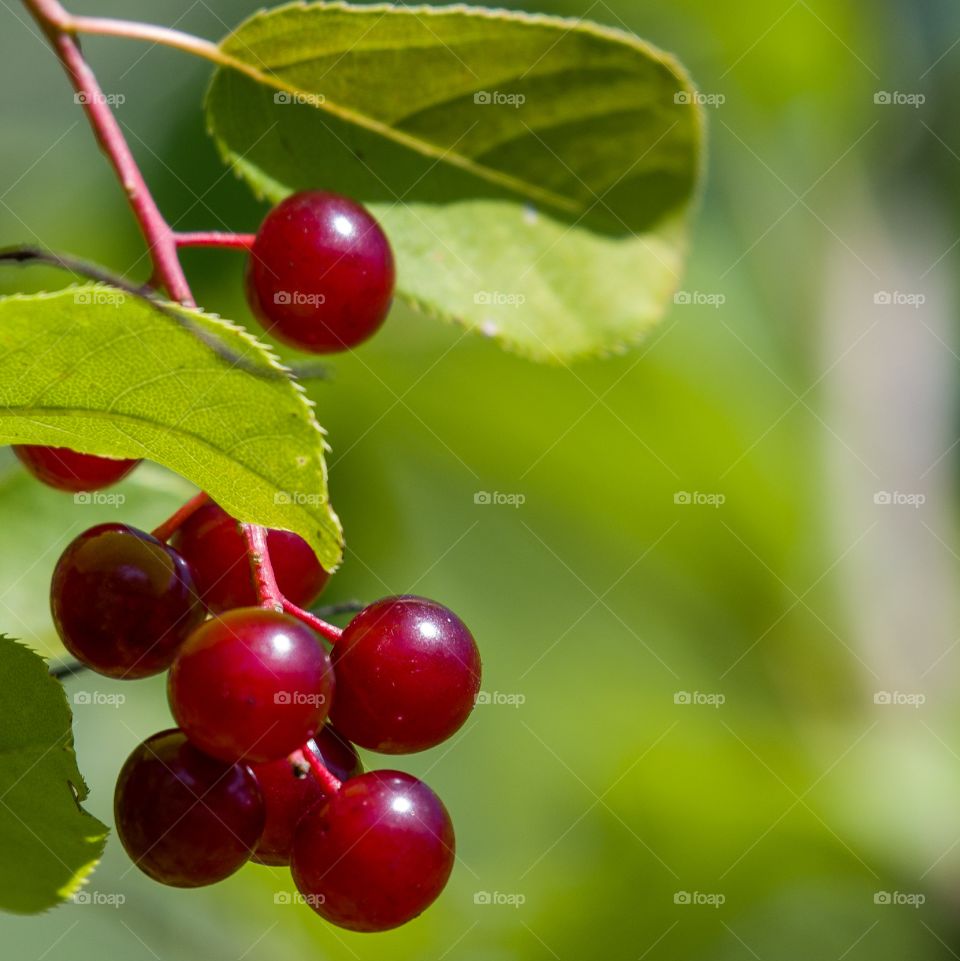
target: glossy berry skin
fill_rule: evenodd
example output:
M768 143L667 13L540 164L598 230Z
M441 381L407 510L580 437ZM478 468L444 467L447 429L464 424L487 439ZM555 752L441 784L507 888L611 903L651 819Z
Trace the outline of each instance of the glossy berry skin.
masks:
M258 232L250 254L246 277L247 299L254 314L275 337L299 349L317 353L333 353L351 348L370 337L384 322L392 300L395 277L394 260L390 245L379 224L362 206L345 197L326 192L308 191L290 195L267 215Z
M333 664L337 679L337 697L330 719L345 737L363 747L388 754L417 752L431 747L450 737L465 721L473 707L480 686L481 664L476 644L469 630L455 614L441 605L421 597L403 596L382 599L364 609L350 622L333 648Z
M334 679L329 657L316 634L302 623L280 612L258 608L239 608L206 622L185 641L172 665L168 680L169 703L176 722L198 749L222 760L262 763L287 756L320 730L327 716L333 693Z
M179 730L174 729L158 733L139 745L124 764L117 782L114 805L116 829L125 850L139 868L159 882L180 887L195 887L221 881L242 866L249 858L264 826L264 804L256 781L247 765L222 763L197 751Z
M57 562L51 583L51 608L54 624L65 647L80 661L99 673L112 677L132 679L151 675L167 669L185 638L204 621L206 610L194 587L189 567L176 551L147 533L122 524L110 523L92 527L74 539Z
M129 474L141 461L134 459L114 459L76 452L67 448L52 447L37 445L13 445L13 451L24 466L33 476L50 487L69 492L85 492L96 491L110 486Z
M357 931L382 931L401 925L422 913L442 892L453 867L455 843L453 828L444 804L426 784L405 773L378 769L345 782L335 797L328 803L314 809L303 818L295 836L290 867L297 887L317 913L334 924Z
M245 543L236 520L216 504L209 503L192 514L172 538L171 543L189 563L198 590L208 607L215 613L239 607L255 605L257 598ZM319 596L329 577L307 542L295 533L269 528L267 540L271 560L278 585L283 595L299 607L307 607Z
M338 780L344 781L362 773L362 764L353 747L327 725L302 748L282 759L254 766L253 771L263 796L266 810L265 827L252 858L255 862L271 865L285 865L289 863L294 834L299 822L308 811L328 798L324 789L312 774L304 755L304 751L311 750Z

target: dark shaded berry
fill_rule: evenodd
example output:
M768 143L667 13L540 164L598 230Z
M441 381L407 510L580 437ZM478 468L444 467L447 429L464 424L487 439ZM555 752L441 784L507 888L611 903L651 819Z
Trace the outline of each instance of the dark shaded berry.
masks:
M194 887L214 883L232 874L248 860L264 826L264 805L256 780L247 765L222 763L197 751L179 730L171 729L152 736L134 750L120 772L115 795L115 819L118 836L134 864L157 881L180 887Z
M83 532L68 546L55 567L51 588L51 607L54 624L65 647L78 659L99 673L118 678L137 678L157 673L168 667L184 639L205 620L206 612L194 586L189 568L179 553L147 533L122 524L108 522Z

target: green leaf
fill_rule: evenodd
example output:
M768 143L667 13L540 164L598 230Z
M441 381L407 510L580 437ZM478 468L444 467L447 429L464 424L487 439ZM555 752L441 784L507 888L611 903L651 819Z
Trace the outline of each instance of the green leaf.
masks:
M342 552L340 525L328 502L323 433L304 394L268 350L243 329L200 312L167 306L163 309L109 286L85 285L54 293L0 298L0 443L40 443L117 457L144 457L165 465L209 493L222 507L242 520L296 531L312 545L325 568L336 567Z
M72 717L62 685L50 675L43 659L14 640L0 634L0 851L0 909L18 913L36 913L49 908L74 894L102 856L108 829L79 805L89 793L76 764L71 726Z
M630 34L585 22L468 7L429 8L315 3L290 5L252 16L220 44L222 58L207 97L208 125L223 155L259 194L276 201L293 190L322 187L349 195L367 204L386 229L397 255L399 294L416 306L480 332L533 359L564 361L577 356L609 352L634 342L661 317L676 286L685 254L687 221L701 171L702 111L690 82L676 61Z

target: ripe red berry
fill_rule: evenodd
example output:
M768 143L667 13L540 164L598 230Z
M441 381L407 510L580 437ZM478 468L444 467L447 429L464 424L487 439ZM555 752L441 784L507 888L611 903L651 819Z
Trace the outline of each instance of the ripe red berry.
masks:
M257 597L245 543L236 520L216 504L209 503L192 514L170 541L189 563L199 592L210 609L215 613L239 607L256 605ZM299 607L307 607L319 596L329 577L307 542L296 533L269 528L267 536L268 549L278 585L283 595Z
M266 820L264 829L252 858L255 862L271 865L285 865L289 863L295 830L303 816L316 805L328 799L325 790L313 775L304 755L304 751L311 750L338 780L344 781L362 772L362 765L353 747L327 725L303 747L285 758L254 766L253 770L265 802Z
M360 612L348 625L333 649L333 663L337 681L337 696L330 719L346 738L369 749L392 754L420 751L436 745L452 735L470 715L480 685L481 667L479 653L470 631L452 611L434 602L414 595L381 599Z
M321 354L350 349L370 337L383 323L391 304L395 277L394 260L388 240L376 220L362 206L347 198L327 192L307 191L291 195L269 212L259 230L252 248L246 276L247 299L254 314L275 337L299 349Z
M115 819L117 832L126 852L140 869L159 882L180 887L193 887L214 883L232 874L249 858L264 826L264 804L255 778L247 765L222 763L197 751L179 730L174 729L158 733L139 745L128 758L120 773L115 792Z
M313 809L301 820L293 844L291 867L296 886L316 912L336 925L358 931L382 931L403 924L420 914L440 895L453 867L455 842L452 824L443 803L426 784L402 772L379 770L348 780L329 802Z
M206 622L185 641L171 667L167 684L170 706L177 724L199 749L222 760L261 763L287 756L320 730L328 714L334 682L330 659L316 634L302 623L280 612L258 608L239 608Z
M73 492L84 492L100 490L117 482L131 472L141 461L134 459L114 459L76 452L67 448L32 445L13 445L14 453L30 473L40 481L56 489Z
M99 673L118 678L137 678L154 674L168 667L185 638L205 620L206 612L194 586L188 565L177 552L147 533L122 524L108 522L83 532L68 546L55 567L51 588L51 607L54 623L66 648L83 663Z

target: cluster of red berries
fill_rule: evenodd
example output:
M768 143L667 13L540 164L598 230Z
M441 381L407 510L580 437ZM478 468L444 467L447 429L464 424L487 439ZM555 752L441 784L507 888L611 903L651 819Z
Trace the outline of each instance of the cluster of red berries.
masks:
M425 750L450 737L467 719L479 689L481 664L474 638L456 614L434 602L415 596L388 597L366 607L341 631L305 612L329 579L307 543L291 532L268 530L259 557L239 523L213 502L200 500L198 508L151 534L120 523L100 524L78 535L56 564L51 587L52 617L64 645L83 665L112 678L136 679L168 670L168 697L176 727L150 737L135 749L120 771L115 798L116 832L136 865L158 881L186 888L213 883L232 874L247 861L290 866L296 886L313 909L335 924L361 932L390 929L418 915L441 893L454 863L454 833L448 813L437 795L417 778L395 770L363 771L354 745L390 755ZM282 340L313 351L344 350L376 331L391 304L394 260L377 223L354 202L325 193L294 194L269 213L254 242L246 281L255 314ZM99 490L126 475L138 462L97 457L61 448L19 446L16 454L35 476L54 487L75 491ZM253 566L271 568L277 595L267 597Z

